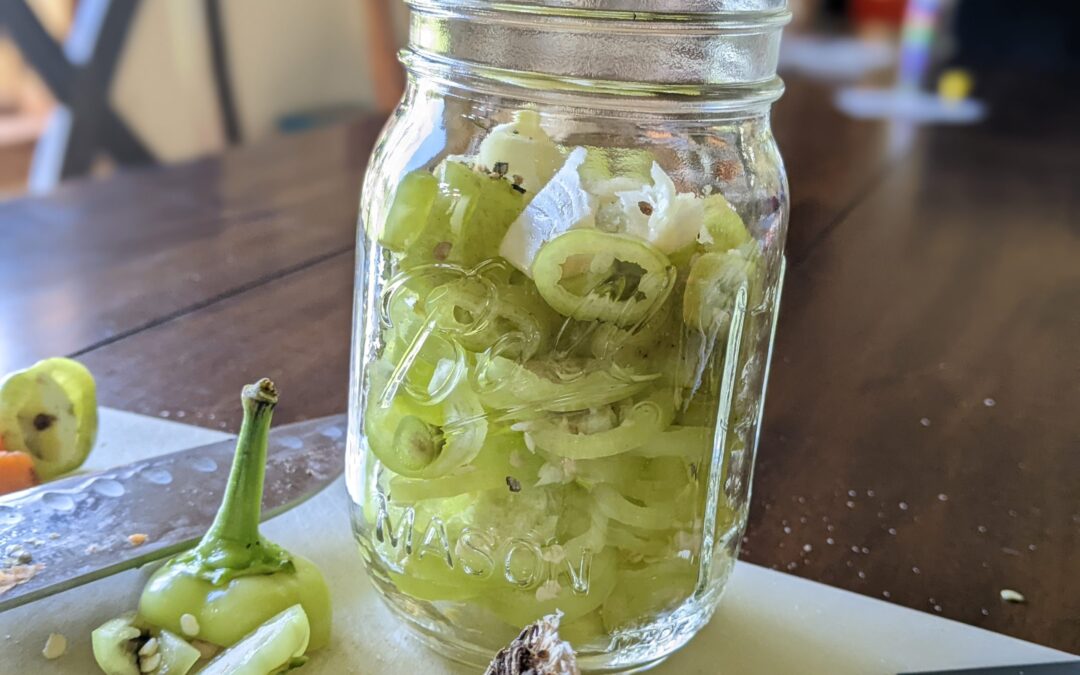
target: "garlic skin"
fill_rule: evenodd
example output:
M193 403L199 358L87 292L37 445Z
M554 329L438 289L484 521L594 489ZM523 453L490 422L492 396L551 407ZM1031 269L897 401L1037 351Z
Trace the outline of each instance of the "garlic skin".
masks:
M678 193L672 179L655 161L651 170L652 184L634 190L615 192L620 202L626 222L625 232L648 242L667 255L694 243L700 235L704 218L703 201L691 193Z
M547 242L572 228L593 227L594 223L595 198L584 190L578 169L586 160L586 150L582 146L571 151L565 161L554 175L550 177L517 219L509 227L501 243L499 251L500 255L531 278L531 268L539 249Z
M556 612L525 628L519 636L495 656L484 675L580 675L574 652L569 643L561 640L558 635L558 627L562 613Z
M565 158L561 150L542 127L540 114L533 110L523 110L516 113L512 122L501 124L493 128L479 145L476 161L479 166L492 170L498 164L505 164L507 177L520 176L527 200L537 194L563 164Z

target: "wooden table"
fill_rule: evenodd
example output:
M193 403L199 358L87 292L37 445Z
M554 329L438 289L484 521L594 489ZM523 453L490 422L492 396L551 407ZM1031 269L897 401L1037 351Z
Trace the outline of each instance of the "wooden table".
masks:
M753 562L1062 649L1080 652L1080 236L1077 229L1080 161L1075 92L1063 107L1064 80L1040 82L1023 74L997 77L984 88L996 115L979 127L911 130L899 124L851 121L831 109L829 87L795 80L776 111L776 130L789 167L793 197L788 274L744 557ZM350 340L355 213L361 174L380 123L364 121L276 141L185 166L126 173L106 181L75 183L48 197L0 205L0 368L10 370L51 354L77 355L97 374L102 404L224 429L237 428L237 387L257 376L273 376L286 394L277 419L286 422L344 410ZM1003 604L1001 589L1020 591L1027 604Z

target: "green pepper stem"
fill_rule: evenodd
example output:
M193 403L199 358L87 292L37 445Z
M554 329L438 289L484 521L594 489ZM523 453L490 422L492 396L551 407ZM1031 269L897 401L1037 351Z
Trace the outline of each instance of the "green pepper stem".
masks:
M198 549L220 548L222 543L236 544L253 551L261 547L259 528L269 432L273 410L278 400L277 390L271 380L264 378L243 388L242 399L244 415L238 438L230 475L221 506L212 525L200 543Z

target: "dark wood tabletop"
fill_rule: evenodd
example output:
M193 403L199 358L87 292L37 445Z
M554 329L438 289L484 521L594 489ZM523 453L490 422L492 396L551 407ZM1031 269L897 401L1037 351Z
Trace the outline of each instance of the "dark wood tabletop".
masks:
M854 121L833 110L831 86L795 79L776 109L775 128L788 166L793 198L788 252L789 266L743 558L748 561L1075 653L1080 650L1080 125L1076 123L1080 99L1064 78L1040 81L1022 73L985 79L978 92L991 105L992 117L978 126L911 129L898 122ZM82 359L98 377L101 404L217 428L238 427L237 388L257 376L273 376L285 394L277 419L283 423L345 410L348 373L356 209L361 174L381 121L365 120L276 140L185 165L119 174L111 179L69 184L50 196L0 204L0 372L28 365L38 358L65 353ZM1024 594L1026 604L1005 604L999 596L1004 588Z

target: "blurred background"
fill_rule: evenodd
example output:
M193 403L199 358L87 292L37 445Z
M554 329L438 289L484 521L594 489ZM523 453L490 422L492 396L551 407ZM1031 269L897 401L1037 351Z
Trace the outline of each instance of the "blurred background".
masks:
M119 165L179 162L278 134L294 132L359 114L389 111L397 100L404 79L394 56L406 38L407 9L397 0L4 0L0 2L0 198L50 190L65 179L109 173ZM978 95L979 71L1007 67L1026 71L1075 69L1080 51L1080 4L1072 0L911 0L792 0L795 19L786 36L781 70L846 86L860 83L886 86L898 79L956 101Z

